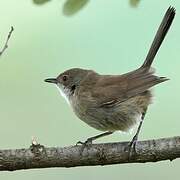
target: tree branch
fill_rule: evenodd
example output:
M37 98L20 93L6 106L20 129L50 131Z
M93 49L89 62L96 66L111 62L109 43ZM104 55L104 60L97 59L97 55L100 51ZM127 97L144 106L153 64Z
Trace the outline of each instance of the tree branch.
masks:
M13 26L11 26L11 28L10 32L9 32L5 43L1 51L0 50L0 55L1 57L4 52L8 47L8 42L12 34L12 33L14 30Z
M180 157L180 136L178 137L173 137L153 140L141 141L137 142L136 151L138 152L132 154L131 158L129 160L128 146L128 142L98 144L89 145L87 148L86 146L82 152L82 145L63 147L45 147L42 145L36 143L31 145L30 148L24 149L18 149L0 150L0 171L11 171L25 169L41 168L60 167L66 167L87 166L106 165L115 164L130 163L134 163L155 162L165 160L172 160Z

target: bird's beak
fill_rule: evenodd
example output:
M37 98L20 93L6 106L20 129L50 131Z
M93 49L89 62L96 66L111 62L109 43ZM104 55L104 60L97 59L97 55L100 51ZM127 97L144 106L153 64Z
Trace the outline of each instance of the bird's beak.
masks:
M57 82L58 82L56 78L49 78L44 80L45 82L57 84Z

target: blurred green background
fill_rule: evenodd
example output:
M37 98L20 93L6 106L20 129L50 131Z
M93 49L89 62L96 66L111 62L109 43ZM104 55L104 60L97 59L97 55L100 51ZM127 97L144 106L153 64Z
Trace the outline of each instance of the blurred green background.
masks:
M154 104L150 106L139 139L145 139L165 137L180 135L179 127L180 123L179 115L180 85L179 81L180 73L179 68L180 60L180 16L179 14L180 0L153 0L149 1L127 0L32 0L1 0L0 3L0 46L3 46L11 25L15 28L9 43L9 47L0 59L0 112L1 116L0 123L0 149L29 147L31 142L31 136L35 136L42 145L49 146L66 146L75 144L78 140L84 140L88 137L100 133L80 121L73 113L55 87L42 81L49 77L56 77L60 72L73 67L79 67L93 69L100 73L109 74L120 74L134 69L141 65L145 57L157 29L167 8L171 5L177 8L177 14L172 26L155 60L154 65L157 70L157 74L169 77L171 80L154 88ZM179 179L179 174L180 160L177 159L172 162L168 161L155 163L115 165L102 167L81 167L68 169L62 168L42 169L11 172L0 172L0 180L27 180L36 179L40 180L59 179L74 180L84 179L88 180L93 179L101 179L105 180L114 179L144 179L149 180L162 178L166 180L173 178L173 180ZM96 142L109 142L130 140L134 134L123 134L118 132L110 136L101 139Z

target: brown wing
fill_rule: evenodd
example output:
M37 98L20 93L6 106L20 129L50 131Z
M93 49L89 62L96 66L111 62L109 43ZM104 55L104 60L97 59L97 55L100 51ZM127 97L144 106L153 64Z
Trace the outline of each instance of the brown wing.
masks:
M136 70L129 73L123 75L113 76L109 75L105 76L100 76L100 77L95 86L91 90L92 99L96 99L97 102L99 106L111 106L114 104L120 103L127 100L128 99L137 95L144 92L153 86L157 84L165 81L169 79L162 77L158 77L152 74L155 73L151 70L152 71L147 71L147 69L145 69L141 68Z

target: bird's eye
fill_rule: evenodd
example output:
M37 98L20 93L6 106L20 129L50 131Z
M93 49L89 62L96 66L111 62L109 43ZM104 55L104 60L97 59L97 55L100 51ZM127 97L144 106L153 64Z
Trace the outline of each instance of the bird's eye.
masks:
M67 75L63 75L63 78L62 76L63 81L67 81L68 77Z

